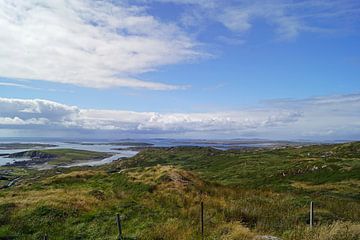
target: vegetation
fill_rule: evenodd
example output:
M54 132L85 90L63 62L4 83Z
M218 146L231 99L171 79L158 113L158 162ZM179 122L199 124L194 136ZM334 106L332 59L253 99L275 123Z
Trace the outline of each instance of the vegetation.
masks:
M17 179L28 175L31 174L32 170L15 167L7 166L3 166L1 167L0 168L0 189L7 187L9 185Z
M222 151L209 148L189 147L163 148L149 148L130 159L118 161L108 165L92 168L88 167L27 172L17 185L0 191L0 239L40 239L46 232L50 239L116 239L117 233L114 214L120 213L123 221L123 231L126 239L200 239L200 202L203 201L205 206L205 239L261 239L260 236L271 235L286 240L351 240L360 239L360 143L349 143L339 145L324 145L300 147L288 147L280 149L234 150ZM310 201L315 201L315 227L310 230L308 226L308 210Z

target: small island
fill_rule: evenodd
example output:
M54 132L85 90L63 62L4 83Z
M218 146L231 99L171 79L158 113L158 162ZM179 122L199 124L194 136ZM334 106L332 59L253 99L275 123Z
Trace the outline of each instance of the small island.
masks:
M85 142L79 143L77 144L84 145L106 145L123 146L140 147L149 147L154 145L155 144L144 142L136 142L129 141L125 142L115 142L101 143L97 143ZM72 143L74 143L73 141Z
M17 158L22 159L27 158L31 160L25 160L15 161L14 163L10 164L11 166L32 167L39 165L45 164L55 166L60 166L67 165L73 163L101 159L111 156L111 154L107 153L91 151L72 149L48 149L44 150L33 150L20 152L8 155L9 158Z

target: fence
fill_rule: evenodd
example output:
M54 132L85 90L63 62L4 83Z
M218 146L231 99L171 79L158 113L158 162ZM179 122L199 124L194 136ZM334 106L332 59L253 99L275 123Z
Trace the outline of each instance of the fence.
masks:
M205 226L204 211L204 204L203 200L201 200L200 205L200 224L201 236L202 240L206 239L205 238L205 231L204 224ZM121 217L119 213L117 213L116 216L116 224L118 231L118 235L117 239L120 240L124 240L122 230L122 221ZM312 201L310 202L309 217L309 227L312 228L314 227L314 202ZM49 240L48 236L46 233L43 238L43 240Z

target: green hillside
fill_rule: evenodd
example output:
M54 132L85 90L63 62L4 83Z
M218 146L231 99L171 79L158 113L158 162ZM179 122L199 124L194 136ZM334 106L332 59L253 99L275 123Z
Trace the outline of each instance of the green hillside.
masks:
M123 232L126 239L201 239L200 228L200 202L204 201L205 211L205 239L267 239L260 236L269 235L288 240L351 240L360 239L360 143L347 143L336 145L322 145L302 147L289 147L278 149L229 150L225 151L196 147L154 148L145 149L133 158L118 161L101 167L60 169L22 173L22 179L14 186L0 190L0 239L39 239L47 233L50 239L117 239L117 230L115 220L116 213L120 213L123 221ZM315 209L315 228L309 229L308 225L309 201L314 201Z

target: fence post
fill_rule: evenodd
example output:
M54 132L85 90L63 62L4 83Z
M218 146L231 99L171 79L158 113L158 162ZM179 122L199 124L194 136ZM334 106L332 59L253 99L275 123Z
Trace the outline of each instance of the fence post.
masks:
M204 205L202 200L201 202L201 230L202 240L204 240Z
M116 215L116 219L118 230L118 235L119 233L118 238L120 240L124 239L122 237L122 232L121 219L119 214Z
M310 218L309 225L310 223L310 228L312 228L314 224L314 205L312 200L310 203Z

